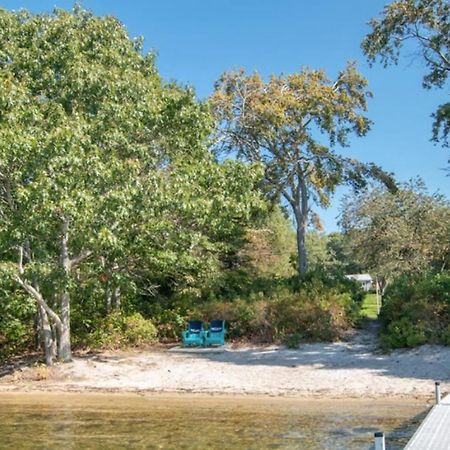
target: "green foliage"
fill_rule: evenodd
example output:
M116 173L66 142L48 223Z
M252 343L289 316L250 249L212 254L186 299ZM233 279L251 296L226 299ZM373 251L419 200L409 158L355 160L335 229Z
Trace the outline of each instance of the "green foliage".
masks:
M309 231L306 235L306 245L309 262L309 269L314 272L317 271L327 271L333 273L344 273L342 274L359 273L361 270L360 265L356 262L350 250L350 246L344 234L336 232L328 234L316 231Z
M430 195L421 181L419 180L405 185L395 192L377 189L348 198L344 206L341 222L354 257L365 269L387 281L402 274L414 274L429 270L444 271L450 267L450 204L446 198L438 194Z
M208 107L196 99L193 90L162 81L156 69L153 54L143 54L137 41L130 39L121 23L113 17L98 17L76 6L72 12L57 9L51 14L0 11L0 251L2 268L8 266L8 276L46 307L51 321L68 329L68 313L62 318L63 302L69 299L73 312L71 329L80 336L91 331L112 307L128 308L179 292L196 290L216 275L241 248L246 230L254 215L266 208L257 189L263 170L257 165L247 165L233 161L218 162L208 150L207 142L213 123Z
M423 274L407 277L402 277L398 279L388 287L381 313L383 328L381 339L382 344L387 348L410 347L427 343L438 343L449 344L448 333L450 322L450 272L436 274Z
M450 323L446 329L444 329L444 330L441 337L442 337L442 341L445 345L450 346Z
M191 312L191 317L196 318L200 317L206 320L221 318L227 321L230 337L248 339L257 342L284 342L289 345L298 340L318 340L331 341L341 336L343 332L358 322L362 296L357 286L345 279L329 279L325 275L311 274L299 283L294 279L288 283L280 283L274 287L266 294L262 292L245 299L240 298L230 302L216 301L197 306Z
M158 333L158 337L161 342L170 341L175 341L179 339L183 330L185 329L188 318L188 313L183 311L179 308L174 307L170 309L160 309L159 313L152 315L152 320L156 325Z
M367 88L367 82L358 72L354 63L349 63L338 75L335 80L331 80L323 71L304 68L299 72L285 76L272 76L266 81L257 73L248 75L243 71L224 73L216 84L210 103L217 121L220 146L217 150L235 154L248 161L264 164L265 191L270 198L278 200L281 195L289 205L296 223L298 260L297 268L300 274L304 274L307 268L305 245L305 236L307 225L316 218L312 212L312 202L322 207L328 207L330 199L338 185L349 184L355 187L365 186L367 177L379 179L388 184L393 184L390 177L374 164L364 164L337 154L334 148L336 144L348 146L350 135L365 136L371 123L364 114L367 108L367 98L371 95Z
M425 65L428 69L428 73L423 77L423 86L428 89L435 87L442 88L447 84L450 68L450 5L447 0L397 0L385 6L382 17L370 20L372 30L363 41L362 47L369 60L373 62L379 57L384 66L398 62L401 49L406 46L408 52L414 55L418 52L411 52L408 44L412 42L422 56ZM446 102L440 106L434 115L433 136L435 142L439 140L447 146L450 129L450 103Z
M294 333L285 337L284 342L287 348L292 349L298 349L298 348L304 337L302 334L298 333Z
M13 285L9 283L3 278L0 282L0 360L4 359L14 354L26 351L32 347L34 343L34 320L36 309L33 301L27 297Z
M141 314L137 313L127 316L118 311L109 315L98 324L95 331L85 337L85 345L94 348L117 348L129 346L136 346L155 343L157 339L157 329L152 321L143 318Z
M276 205L263 221L259 227L248 230L246 237L247 243L240 252L240 256L247 260L256 273L261 276L288 277L294 275L294 268L291 262L292 256L296 251L296 239L292 221L280 207Z
M426 342L425 329L423 324L413 324L409 318L404 317L398 320L390 322L385 331L381 336L380 341L383 348L388 349L403 347L415 347L423 344Z

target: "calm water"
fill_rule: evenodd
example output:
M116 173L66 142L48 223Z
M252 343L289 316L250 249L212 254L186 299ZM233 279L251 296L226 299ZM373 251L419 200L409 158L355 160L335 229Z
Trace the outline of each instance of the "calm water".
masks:
M387 433L387 446L390 450L403 448L426 413L428 407L424 402L412 401L374 401L304 400L276 398L179 396L100 394L28 394L0 393L0 449L107 449L111 448L166 449L367 449L373 448L373 431L382 430Z

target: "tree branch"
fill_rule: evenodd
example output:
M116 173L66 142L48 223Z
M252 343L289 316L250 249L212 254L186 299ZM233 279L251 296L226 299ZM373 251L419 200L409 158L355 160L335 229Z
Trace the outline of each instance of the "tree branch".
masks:
M93 253L91 250L85 250L87 249L80 251L80 254L75 257L71 258L69 262L69 270L78 266L81 262L90 257Z
M36 300L38 304L44 308L47 313L53 320L58 328L62 328L62 323L59 317L48 305L38 290L28 283L18 275L13 276L20 286Z

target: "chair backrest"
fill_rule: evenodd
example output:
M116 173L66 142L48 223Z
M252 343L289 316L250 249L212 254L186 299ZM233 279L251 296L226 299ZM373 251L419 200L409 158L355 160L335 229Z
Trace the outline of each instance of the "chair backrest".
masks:
M189 327L188 325L189 331L190 333L194 333L196 334L200 333L203 329L203 323L202 321L198 321L194 320L196 321L189 321Z
M224 321L222 320L211 320L209 328L210 332L222 332L224 329Z

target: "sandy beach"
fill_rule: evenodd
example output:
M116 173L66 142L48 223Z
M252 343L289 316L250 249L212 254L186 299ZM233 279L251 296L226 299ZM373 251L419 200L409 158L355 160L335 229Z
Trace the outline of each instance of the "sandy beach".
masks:
M364 329L355 333L347 342L302 344L299 349L292 350L277 346L261 347L233 347L229 345L222 348L187 349L177 346L169 348L157 348L146 351L119 351L75 356L73 362L66 364L57 364L50 368L37 365L30 365L3 367L0 376L0 391L28 390L65 391L153 392L170 393L246 394L276 396L294 396L324 398L382 398L399 397L422 398L433 396L435 381L441 381L443 392L450 392L450 348L426 345L412 350L397 350L388 354L383 353L376 347L373 332Z

